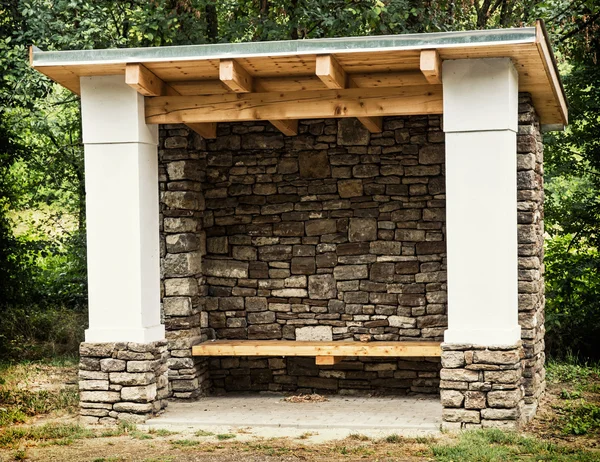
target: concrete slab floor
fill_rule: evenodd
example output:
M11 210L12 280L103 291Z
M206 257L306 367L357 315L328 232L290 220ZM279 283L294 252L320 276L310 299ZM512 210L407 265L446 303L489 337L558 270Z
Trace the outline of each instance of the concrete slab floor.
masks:
M200 429L214 433L236 432L261 437L297 437L308 432L314 432L312 440L316 442L344 438L353 433L359 433L371 437L381 437L393 434L409 437L435 435L440 433L442 407L438 396L420 395L380 397L328 396L326 402L290 403L284 401L284 396L277 394L248 394L207 397L191 402L172 401L163 414L145 422L148 428L196 431Z

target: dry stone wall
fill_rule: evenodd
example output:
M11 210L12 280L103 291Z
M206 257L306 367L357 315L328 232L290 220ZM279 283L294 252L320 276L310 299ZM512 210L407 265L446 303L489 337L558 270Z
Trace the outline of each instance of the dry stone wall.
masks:
M170 394L169 389L167 363L168 352L165 340L146 344L132 343L81 343L80 348L79 381L80 399L80 415L83 423L94 424L100 423L108 424L123 420L135 422L144 422L148 417L161 411L167 404L166 400Z

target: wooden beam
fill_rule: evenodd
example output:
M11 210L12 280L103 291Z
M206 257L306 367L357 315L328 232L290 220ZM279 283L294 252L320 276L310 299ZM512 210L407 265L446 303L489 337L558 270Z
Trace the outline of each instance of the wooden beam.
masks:
M186 126L201 136L206 139L215 139L217 136L216 132L217 130L217 123L210 122L208 123L190 123L186 124Z
M298 120L269 120L271 124L281 131L284 135L289 136L296 136L298 133Z
M127 63L125 69L125 80L127 84L133 88L139 93L145 96L161 96L165 95L174 96L180 96L179 92L163 81L147 68L141 64L133 63ZM198 123L194 124L185 124L192 130L201 136L206 139L212 139L216 138L216 123Z
M334 356L317 356L316 355L315 360L316 365L334 365L342 361L344 357Z
M437 50L422 50L420 56L420 69L427 81L431 84L442 84L442 62Z
M200 356L309 356L322 357L326 356L341 357L353 356L358 357L437 357L441 356L440 342L428 341L394 341L386 342L382 341L370 342L340 341L296 341L274 340L216 340L206 342L193 346L193 355Z
M337 89L344 89L347 85L347 76L345 71L335 58L334 56L329 55L316 56L316 74L328 88Z
M247 93L252 92L253 82L252 76L238 63L234 60L221 60L219 64L219 78L227 87L237 93Z
M394 88L387 88L328 90L305 92L280 92L194 96L173 96L146 98L146 122L152 124L223 122L262 120L281 120L315 118L360 117L375 117L397 115L411 115L442 114L442 85L429 85Z
M356 117L365 127L371 133L382 133L382 127L383 117L379 116L380 117Z
M127 63L125 70L125 82L139 93L145 96L161 96L167 94L167 85L151 71L141 64L131 63Z

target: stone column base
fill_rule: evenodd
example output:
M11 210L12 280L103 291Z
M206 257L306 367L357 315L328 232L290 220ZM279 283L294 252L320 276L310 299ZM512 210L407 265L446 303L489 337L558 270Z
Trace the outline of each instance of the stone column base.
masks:
M441 380L440 384L441 400L443 406L442 429L452 431L466 429L495 427L512 430L518 429L522 422L522 415L524 391L522 385L522 364L523 350L520 342L516 345L491 347L442 343L442 369L440 375Z
M167 362L168 354L165 340L146 344L134 343L81 343L80 348L79 381L80 399L80 420L85 424L115 423L119 420L141 423L167 406L166 398L170 395L168 379Z

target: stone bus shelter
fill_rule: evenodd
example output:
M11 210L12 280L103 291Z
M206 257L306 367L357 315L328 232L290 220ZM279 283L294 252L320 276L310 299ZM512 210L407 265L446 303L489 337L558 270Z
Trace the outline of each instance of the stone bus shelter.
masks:
M542 130L558 130L568 123L565 98L543 23L531 28L331 39L148 48L48 52L32 49L31 66L81 96L86 180L89 322L80 351L81 414L86 422L142 421L165 408L167 398L189 399L212 393L255 391L341 393L441 393L445 429L497 426L515 428L533 416L544 385L543 184Z

